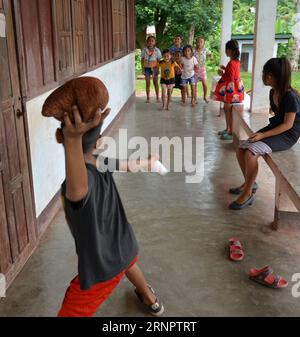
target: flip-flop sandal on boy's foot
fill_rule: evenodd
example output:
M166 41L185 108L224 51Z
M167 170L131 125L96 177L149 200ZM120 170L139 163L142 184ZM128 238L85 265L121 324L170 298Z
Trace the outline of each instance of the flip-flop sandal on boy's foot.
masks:
M229 239L229 258L233 261L238 262L243 260L244 258L244 254L241 243L240 241L234 238L230 238L232 239Z
M254 268L250 270L249 278L254 281L258 283L273 289L280 289L285 288L288 286L288 282L283 278L281 276L275 275L273 273L273 269L269 266L267 266L261 269L254 269Z

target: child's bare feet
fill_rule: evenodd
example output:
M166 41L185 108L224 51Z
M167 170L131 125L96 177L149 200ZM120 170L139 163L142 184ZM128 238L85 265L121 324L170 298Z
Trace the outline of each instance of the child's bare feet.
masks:
M145 103L150 103L150 99L148 97Z
M204 97L204 101L208 104L209 103L209 99L206 97Z

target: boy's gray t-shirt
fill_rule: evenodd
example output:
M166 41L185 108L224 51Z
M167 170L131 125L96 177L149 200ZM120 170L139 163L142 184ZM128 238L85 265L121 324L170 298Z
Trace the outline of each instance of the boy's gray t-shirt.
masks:
M132 262L138 253L138 247L136 239L131 226L128 221L116 186L111 172L99 172L96 167L90 164L86 164L88 175L88 194L82 201L74 203L68 200L65 196L66 187L64 182L62 186L62 194L64 201L65 214L69 226L75 241L76 250L78 257L78 271L81 289L87 290L96 283L108 281L112 279L128 267Z

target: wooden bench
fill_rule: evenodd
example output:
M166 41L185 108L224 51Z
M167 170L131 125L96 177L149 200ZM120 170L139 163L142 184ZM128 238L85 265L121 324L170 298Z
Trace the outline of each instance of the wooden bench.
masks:
M283 216L290 216L292 212L296 218L296 221L300 220L300 142L290 150L282 152L272 153L273 154L263 156L265 161L272 171L276 179L275 194L275 203L274 220L271 226L273 230L277 230L279 225L279 221ZM237 146L242 141L248 139L252 134L268 124L268 114L253 114L243 111L243 107L233 108L233 127L234 141Z

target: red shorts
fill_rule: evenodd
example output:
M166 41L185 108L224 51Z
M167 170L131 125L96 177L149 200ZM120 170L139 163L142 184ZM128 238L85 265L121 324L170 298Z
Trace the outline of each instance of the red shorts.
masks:
M118 275L112 279L108 281L99 283L94 285L88 290L80 290L80 283L78 275L71 281L70 285L67 290L65 296L62 306L58 314L58 317L92 317L95 313L99 307L109 296L120 282L122 278L129 269L134 266L138 259L138 257L136 257L127 269L123 271Z

